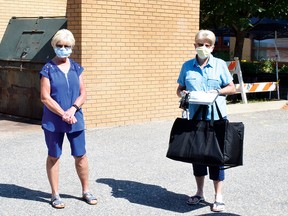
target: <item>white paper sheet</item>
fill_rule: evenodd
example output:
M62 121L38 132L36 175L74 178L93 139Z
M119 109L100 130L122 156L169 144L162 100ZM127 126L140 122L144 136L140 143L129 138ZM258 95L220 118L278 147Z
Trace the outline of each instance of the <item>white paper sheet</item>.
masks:
M196 104L209 105L213 104L217 97L218 97L218 93L214 93L201 91L193 91L189 92L189 103L192 104Z

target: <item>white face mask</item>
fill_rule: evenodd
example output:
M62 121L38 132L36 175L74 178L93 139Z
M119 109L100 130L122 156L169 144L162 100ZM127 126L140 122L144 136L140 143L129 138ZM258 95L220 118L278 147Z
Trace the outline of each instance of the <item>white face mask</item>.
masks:
M66 47L58 48L60 47L55 47L54 50L56 55L60 58L65 58L69 57L72 52L72 48L70 47L64 48Z
M196 51L199 58L204 59L208 58L210 55L212 51L212 47L210 48L209 48L204 45L205 46L203 46L196 48Z

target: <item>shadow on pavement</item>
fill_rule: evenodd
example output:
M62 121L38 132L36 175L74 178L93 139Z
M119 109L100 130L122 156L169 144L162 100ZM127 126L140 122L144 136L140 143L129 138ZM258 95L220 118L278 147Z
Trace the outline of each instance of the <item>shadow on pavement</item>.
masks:
M11 121L12 122L16 122L30 124L37 125L41 125L41 120L31 119L23 117L21 117L0 113L0 121L3 120Z
M8 198L21 199L34 201L50 203L51 194L45 192L34 190L20 186L12 184L0 184L0 197ZM68 198L81 199L81 198L69 195L63 194L61 194L61 197L64 198Z
M212 213L197 215L198 216L241 216L241 215L230 213L222 212L218 212L220 213L214 212L216 213Z
M109 178L102 178L95 181L99 183L106 184L112 188L112 196L116 198L123 198L129 201L129 202L147 206L181 213L189 212L201 208L206 207L210 207L210 204L205 202L205 203L197 205L187 205L185 201L189 198L187 195L179 194L169 191L166 189L156 185L146 184L138 182L131 181L125 180L117 180Z

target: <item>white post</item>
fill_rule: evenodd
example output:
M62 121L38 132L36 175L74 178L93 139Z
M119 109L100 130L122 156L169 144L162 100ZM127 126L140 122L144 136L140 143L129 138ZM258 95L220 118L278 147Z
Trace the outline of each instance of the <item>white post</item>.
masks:
M238 78L240 86L241 91L241 95L243 103L245 104L249 103L247 101L246 93L246 89L245 91L244 85L242 73L240 65L240 62L238 57L234 57L234 59L236 62L236 71Z
M277 46L277 31L275 31L275 39L274 41L275 49L276 65L276 74L277 90L277 97L278 101L280 99L279 84L279 79L278 72L279 74L278 67L278 62L280 61L280 57L279 52Z

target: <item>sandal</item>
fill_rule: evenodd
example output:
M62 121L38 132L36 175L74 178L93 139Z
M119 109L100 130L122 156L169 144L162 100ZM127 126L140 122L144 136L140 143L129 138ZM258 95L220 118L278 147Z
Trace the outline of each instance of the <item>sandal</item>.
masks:
M194 205L198 204L203 201L205 201L204 197L198 196L200 195L196 195L191 197L187 200L187 204L190 205Z
M62 209L66 206L65 205L59 195L53 195L51 199L51 203L52 207L56 208L57 209Z
M221 212L225 210L225 204L222 202L216 202L216 200L213 204L212 208L210 209L214 212Z
M97 204L97 200L95 196L90 192L87 192L83 194L82 199L87 203L91 205L95 205Z

